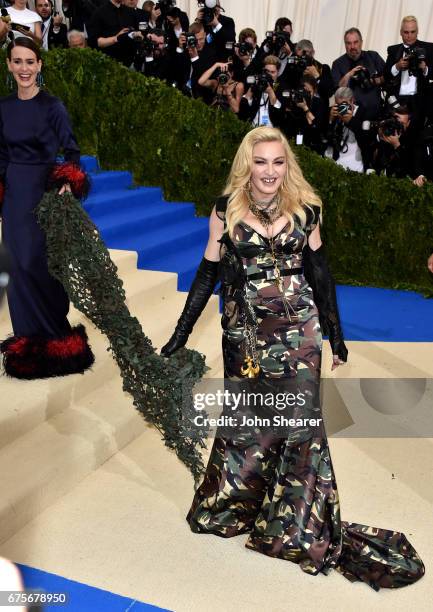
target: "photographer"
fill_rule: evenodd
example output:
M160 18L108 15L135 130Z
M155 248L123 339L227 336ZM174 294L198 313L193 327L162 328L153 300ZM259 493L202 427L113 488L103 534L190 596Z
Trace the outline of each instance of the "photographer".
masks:
M335 104L330 108L329 117L328 140L328 147L325 152L325 156L334 159L339 166L358 172L364 172L364 167L363 155L366 142L366 136L362 129L362 124L365 119L365 115L360 107L356 105L353 91L347 87L340 87L335 93Z
M88 27L89 41L89 45L100 50L128 67L132 65L136 52L136 45L134 40L142 38L142 34L139 31L139 22L134 10L123 5L121 0L109 0L106 4L96 10L91 19Z
M11 0L12 5L6 9L11 18L11 29L16 39L17 37L23 36L31 39L39 45L42 43L42 36L41 27L42 19L37 13L26 8L26 0Z
M316 81L313 77L306 75L301 79L298 89L292 90L282 89L279 93L279 98L282 103L283 122L281 128L288 138L296 138L298 144L303 144L323 156L326 145L325 139L328 123L328 106L318 94L318 86Z
M226 27L224 27L222 22L221 7L219 3L211 9L207 4L208 0L203 1L199 0L199 9L197 15L196 22L202 25L206 33L206 43L214 46L217 60L222 62L226 61L231 52L227 48L227 44L235 40L235 30L230 25L233 20L226 22ZM229 20L229 18L224 19Z
M236 81L234 77L234 68L231 62L225 63L217 62L200 77L199 82L201 86L210 88L214 94L214 98L210 106L219 108L223 110L231 110L233 113L238 114L241 100L244 92L244 87L243 83Z
M288 86L295 89L301 87L301 80L306 76L310 76L316 80L318 93L323 99L328 106L329 99L333 94L334 90L330 67L326 64L322 64L314 58L315 52L312 42L306 39L296 42L294 54L288 59L286 69L280 80L284 82Z
M373 156L373 166L377 174L384 173L388 176L398 178L410 177L417 186L422 186L426 180L427 166L430 161L416 127L414 127L409 109L402 105L398 110L392 112L389 118L379 123L378 127L378 140Z
M87 47L87 39L84 32L76 30L70 30L67 35L68 43L69 48L80 48L82 49Z
M175 67L168 49L166 34L164 31L155 29L145 32L142 40L137 41L137 51L134 63L134 69L144 74L149 77L153 77L166 82L169 85L177 84L177 76L175 71Z
M108 1L106 0L62 0L62 12L69 22L69 28L80 31L88 30L88 25L95 11Z
M278 72L280 64L279 59L275 56L266 56L263 62L263 70L260 74L249 77L247 81L249 86L248 90L242 98L240 103L239 118L249 122L255 127L263 125L267 125L271 127L280 127L282 120L281 102L277 98L276 91L278 88Z
M266 33L266 37L261 47L265 56L270 54L279 58L280 66L278 76L283 78L282 76L285 71L287 66L288 58L294 53L295 45L291 40L292 30L292 22L287 18L282 17L276 20L274 31Z
M147 17L146 22L148 20L149 28L154 29L162 28L164 20L162 16L160 5L155 3L153 0L145 0L142 6L142 10L147 13Z
M53 5L52 0L36 0L35 7L36 12L42 19L41 29L42 33L42 47L46 50L58 47L63 48L68 48L67 29L66 25L62 23L63 20L61 16L57 14L53 15Z
M260 72L264 56L262 51L257 44L257 36L255 32L252 28L246 28L240 32L238 43L234 44L228 43L227 46L233 54L232 59L234 67L235 79L246 84L247 77L256 74Z
M362 105L366 119L374 120L379 117L381 110L381 86L383 82L383 75L385 68L385 62L376 51L362 51L363 40L361 33L357 28L350 28L345 32L344 39L346 53L333 62L331 71L335 88L342 87L350 87L354 93L356 103Z
M433 76L433 52L431 44L418 40L418 25L416 17L412 16L403 17L400 31L402 43L388 47L388 56L386 62L385 74L388 92L396 96L400 103L406 105L412 114L412 122L420 128L427 113L431 118L431 104L432 100L430 80Z
M199 83L199 79L218 59L214 43L207 42L205 29L202 23L195 22L191 24L189 32L181 34L176 52L173 56L173 60L175 64L176 80L180 89L195 98L201 98L205 103L210 104L213 100L213 93L208 87L202 87Z
M166 18L166 32L168 39L168 46L171 51L175 51L179 43L179 38L183 32L188 32L189 28L189 21L188 16L177 7L172 7L167 11Z

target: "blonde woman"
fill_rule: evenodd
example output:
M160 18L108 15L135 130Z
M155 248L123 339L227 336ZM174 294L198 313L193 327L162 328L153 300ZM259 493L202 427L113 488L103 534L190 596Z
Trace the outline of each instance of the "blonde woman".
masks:
M294 382L309 398L314 399L320 377L322 339L321 326L328 333L333 353L333 369L344 363L348 357L340 326L334 285L324 257L320 234L321 201L304 178L286 139L278 129L259 127L249 132L238 149L223 197L218 199L211 215L209 242L174 334L161 351L167 357L184 345L215 286L219 272L224 296L223 329L223 350L226 387L256 392L291 390ZM238 431L239 422L225 423L227 434L218 430L203 482L197 490L187 519L193 532L229 537L248 532L247 548L298 563L303 571L315 575L336 568L349 580L363 580L374 588L403 586L420 578L424 572L423 563L402 533L340 521L339 500L327 439L320 418L295 426L284 434L268 426L264 416L275 417L275 410L266 403L259 406L260 423L254 423L253 430ZM321 417L320 404L315 403L307 410L300 401L291 404L288 415ZM255 382L249 387L242 386L242 379Z

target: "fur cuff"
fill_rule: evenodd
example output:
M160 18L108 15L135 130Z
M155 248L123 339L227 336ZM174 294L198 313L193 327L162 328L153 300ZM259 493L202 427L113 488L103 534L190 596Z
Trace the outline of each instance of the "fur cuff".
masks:
M77 165L71 162L66 162L62 163L59 163L54 166L48 178L47 190L50 191L55 189L58 190L64 185L68 183L70 185L73 195L78 199L85 199L89 193L90 187L90 181L88 175Z
M5 372L8 376L27 380L60 376L77 373L83 373L94 363L94 357L88 342L87 334L83 325L72 328L71 333L59 338L48 338L35 336L21 337L14 336L0 343L0 350L3 355L3 364Z

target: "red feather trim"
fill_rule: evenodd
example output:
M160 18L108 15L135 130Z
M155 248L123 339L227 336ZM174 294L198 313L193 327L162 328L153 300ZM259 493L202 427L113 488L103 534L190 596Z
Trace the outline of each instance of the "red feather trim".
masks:
M48 190L55 189L53 188L60 189L63 185L68 184L70 185L73 193L77 198L83 198L87 196L90 186L89 177L82 169L72 162L65 162L54 165L48 181Z

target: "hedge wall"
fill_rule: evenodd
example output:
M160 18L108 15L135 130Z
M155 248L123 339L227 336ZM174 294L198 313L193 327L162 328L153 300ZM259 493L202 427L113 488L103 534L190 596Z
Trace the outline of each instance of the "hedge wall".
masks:
M103 168L132 170L136 183L163 186L166 199L194 201L199 214L209 214L213 200L221 191L237 146L249 127L230 114L210 109L199 101L189 100L176 90L131 71L94 50L54 50L44 56L44 72L47 89L64 101L71 115L75 131L83 153L97 155ZM433 297L432 275L427 272L426 260L433 248L433 186L415 187L410 181L363 175L344 171L333 162L322 158L302 147L297 147L296 152L306 177L322 197L324 204L324 235L336 279L343 283L418 290ZM8 93L5 86L6 62L0 61L0 96Z

